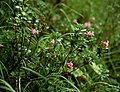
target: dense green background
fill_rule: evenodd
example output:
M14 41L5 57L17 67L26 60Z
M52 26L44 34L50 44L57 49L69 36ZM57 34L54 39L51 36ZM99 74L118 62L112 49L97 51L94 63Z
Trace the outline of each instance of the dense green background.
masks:
M0 3L0 92L34 92L32 91L41 92L119 92L120 90L120 35L120 0L1 0ZM94 32L94 36L84 36L84 30L88 30ZM108 41L109 41L108 49L102 47L100 44L101 41ZM40 32L37 34L32 34L31 30L32 28L36 29ZM69 68L67 65L68 61L73 63L73 68ZM91 22L92 26L87 27L83 25L87 22ZM77 23L72 23L73 19L77 19ZM54 43L50 42L54 39L55 41Z

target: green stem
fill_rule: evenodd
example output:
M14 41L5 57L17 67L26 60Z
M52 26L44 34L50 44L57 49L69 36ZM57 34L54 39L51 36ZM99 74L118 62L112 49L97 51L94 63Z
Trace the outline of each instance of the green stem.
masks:
M106 85L110 87L119 88L106 82L96 82L91 85L93 87L100 85Z

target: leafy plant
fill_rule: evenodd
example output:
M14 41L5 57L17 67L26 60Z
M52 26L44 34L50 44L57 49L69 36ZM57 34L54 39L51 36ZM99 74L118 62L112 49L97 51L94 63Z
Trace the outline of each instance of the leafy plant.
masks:
M96 3L96 0L91 1L87 0L81 1L77 0L77 1L70 0L69 2L64 0L53 1L43 0L8 0L0 1L0 12L1 16L0 29L1 30L0 35L0 84L3 84L0 87L1 91L22 92L32 92L35 90L38 92L100 92L117 92L120 90L119 85L119 63L114 61L118 61L119 51L115 51L119 48L119 38L117 30L119 30L118 21L119 17L119 13L117 9L119 6L119 1L115 1L111 0L108 2L102 3L106 0L101 0ZM106 13L99 9L98 5L104 8L108 4ZM79 10L78 7L76 2L81 2ZM108 32L111 30L115 30L115 32ZM89 10L88 10L90 6L92 8ZM103 15L101 18L101 11ZM111 13L113 17L109 16ZM117 48L115 50L114 46ZM115 38L115 41L112 39Z

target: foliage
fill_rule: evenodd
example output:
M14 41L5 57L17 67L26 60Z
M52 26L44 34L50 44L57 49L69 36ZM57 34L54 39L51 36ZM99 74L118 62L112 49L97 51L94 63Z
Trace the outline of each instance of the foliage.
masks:
M21 0L4 0L0 2L0 20L1 18L0 27L0 75L0 90L4 92L9 92L7 91L16 92L14 91L23 92L32 92L36 89L36 92L116 92L120 91L120 78L119 57L120 49L119 51L120 29L119 24L120 15L119 11L120 5L120 0L108 0L110 1L102 0L99 1L95 0L82 0L84 1L76 0L55 0Z

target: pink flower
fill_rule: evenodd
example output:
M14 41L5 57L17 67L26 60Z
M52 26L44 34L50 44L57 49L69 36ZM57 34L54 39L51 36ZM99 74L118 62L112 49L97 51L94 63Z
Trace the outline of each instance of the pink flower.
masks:
M36 29L31 28L32 35L33 34L38 34L38 30Z
M77 20L75 19L73 20L72 21L73 24L77 23Z
M101 41L101 46L104 46L102 47L107 48L109 44L109 41Z
M73 63L72 62L68 62L67 65L69 68L73 68Z
M84 25L87 27L91 27L92 23L91 25L91 22L86 22Z
M55 40L53 38L50 43L53 44L55 43Z
M83 33L87 36L94 36L94 32L86 31Z

